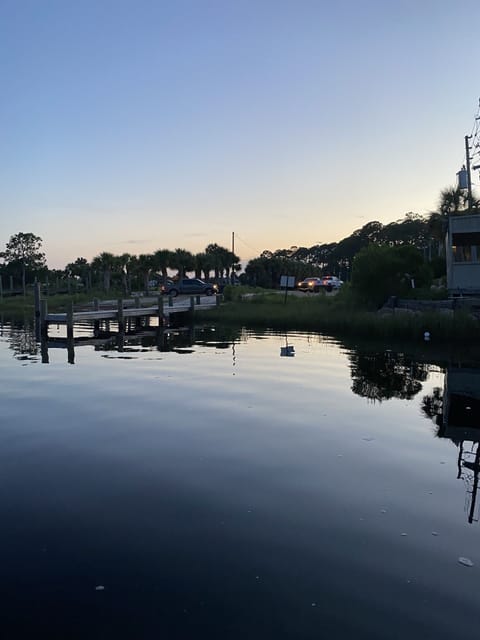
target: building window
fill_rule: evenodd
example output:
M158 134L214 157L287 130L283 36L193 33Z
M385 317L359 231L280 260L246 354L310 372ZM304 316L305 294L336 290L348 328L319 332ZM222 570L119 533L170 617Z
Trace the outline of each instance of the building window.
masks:
M452 250L454 262L480 262L480 232L471 232L469 233L453 233L452 238Z

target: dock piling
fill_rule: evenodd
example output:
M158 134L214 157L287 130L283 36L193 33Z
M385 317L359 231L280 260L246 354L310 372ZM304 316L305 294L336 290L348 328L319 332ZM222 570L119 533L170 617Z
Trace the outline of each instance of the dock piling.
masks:
M67 306L66 322L67 328L67 338L73 340L73 303L74 302L70 301Z
M164 301L162 295L158 295L158 320L159 326L163 325L164 316L163 309L164 305Z
M48 320L47 322L48 309L47 300L43 298L40 302L40 319L41 333L44 337L48 337Z
M119 327L119 331L122 332L124 331L124 315L123 300L118 298L117 303L117 318Z

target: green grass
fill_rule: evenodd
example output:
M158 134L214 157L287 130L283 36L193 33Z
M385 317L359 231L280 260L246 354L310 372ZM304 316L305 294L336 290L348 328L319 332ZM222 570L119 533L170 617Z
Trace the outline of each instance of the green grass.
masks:
M245 287L225 287L224 298L231 301L206 312L198 311L197 316L208 321L212 320L228 324L285 331L290 330L312 331L342 337L351 336L366 339L373 338L395 340L422 341L424 332L429 330L432 340L468 344L479 332L480 322L465 312L450 314L435 312L413 314L396 310L395 314L382 315L370 310L366 310L347 287L336 296L314 295L296 296L289 294L286 301L283 292L271 292ZM107 296L102 290L70 295L57 295L48 297L48 311L53 312L64 311L71 300L76 305L88 303L96 297L100 299L115 299L123 295L117 291L110 291ZM30 294L25 297L21 296L3 299L0 303L0 311L10 316L34 315L34 296ZM247 293L255 294L247 299L241 299Z
M91 291L72 294L61 294L49 296L41 296L47 300L48 308L49 312L60 312L65 310L71 301L76 305L86 304L93 301L94 298L103 299L115 299L123 296L119 291L110 291L107 296L104 291ZM25 297L21 295L9 297L4 297L0 302L0 311L12 315L22 315L28 313L34 314L34 298L33 293L28 293Z
M240 300L224 304L214 310L206 312L197 312L204 318L214 319L221 322L260 328L313 331L338 336L357 336L361 338L376 338L423 341L424 331L429 331L433 339L459 343L471 341L473 335L477 335L480 328L480 322L468 314L459 312L451 315L434 312L413 314L397 311L393 314L384 315L362 309L351 296L326 297L321 295L313 297L288 297L285 304L283 294L259 294L247 300Z

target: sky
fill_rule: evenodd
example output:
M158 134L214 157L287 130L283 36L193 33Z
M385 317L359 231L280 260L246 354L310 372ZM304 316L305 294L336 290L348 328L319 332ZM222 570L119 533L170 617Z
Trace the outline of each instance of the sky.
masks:
M476 0L271 0L0 0L0 251L16 232L31 232L41 237L49 268L61 268L81 256L90 260L101 252L141 254L163 248L201 251L212 241L229 248L235 232L235 251L244 263L265 250L338 241L370 221L393 222L411 211L424 215L436 208L441 190L455 183L455 177L465 158L464 136L471 132L479 105L478 60L478 29L480 5Z

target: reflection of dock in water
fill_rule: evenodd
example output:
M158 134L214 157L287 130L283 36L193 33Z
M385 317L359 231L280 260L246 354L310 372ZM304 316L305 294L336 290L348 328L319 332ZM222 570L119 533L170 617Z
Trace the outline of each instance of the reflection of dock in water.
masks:
M443 403L443 419L439 431L439 436L451 439L458 448L458 468L457 479L462 479L466 486L467 493L466 508L469 523L479 520L476 514L480 467L480 370L474 369L461 369L449 368L445 375L445 381Z
M210 327L199 327L192 324L176 326L151 325L149 322L138 328L133 324L127 324L128 330L120 331L115 324L111 332L109 323L103 330L95 331L94 338L87 335L75 337L68 335L64 337L42 337L40 344L41 357L42 363L49 364L49 351L53 349L58 350L65 349L67 353L67 359L70 364L75 364L75 349L84 346L94 347L95 351L103 353L104 357L109 357L107 354L116 352L126 358L135 357L135 354L144 351L174 352L180 354L192 353L197 346L224 350L232 347L235 361L234 345L237 336L233 335L226 339L216 331L212 331Z
M86 307L75 310L72 300L68 303L66 311L59 313L48 313L48 300L40 298L39 288L38 284L35 290L35 316L37 336L41 333L43 337L47 338L49 325L65 325L68 337L73 336L75 323L88 322L93 323L94 331L98 330L101 322L117 322L120 332L126 328L127 323L134 321L137 325L143 322L148 322L150 318L157 318L160 325L168 324L174 319L192 317L195 310L209 310L220 304L221 296L180 296L175 300L169 295L167 304L165 304L165 298L160 295L155 298L142 298L138 296L133 298L104 301L96 299Z

